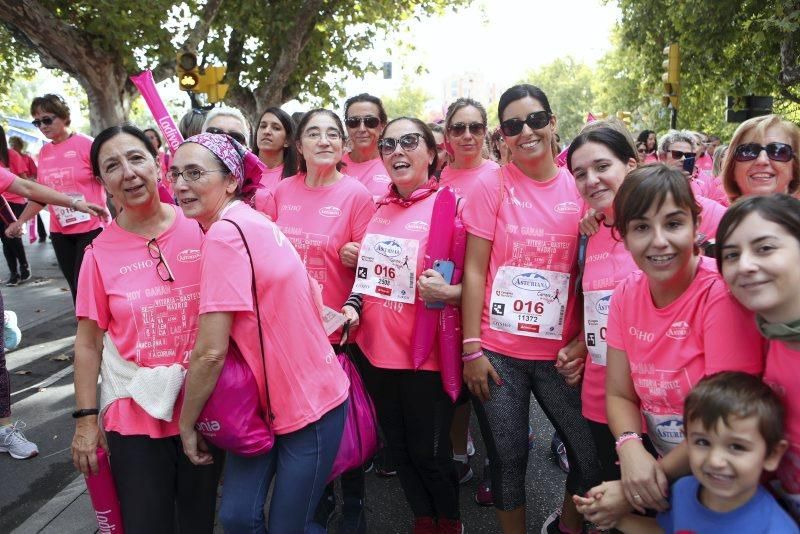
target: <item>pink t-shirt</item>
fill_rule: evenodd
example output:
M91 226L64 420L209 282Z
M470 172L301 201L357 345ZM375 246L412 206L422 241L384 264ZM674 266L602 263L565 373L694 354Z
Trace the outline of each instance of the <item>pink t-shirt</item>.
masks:
M102 185L93 177L90 159L91 138L79 133L75 133L59 144L49 143L42 147L39 157L38 181L44 185L71 196L84 198L87 202L106 205L106 193ZM106 226L101 218L90 216L64 207L50 205L50 228L52 232L67 234L85 233Z
M17 176L21 176L28 173L28 165L23 156L14 150L9 148L8 153L9 164L7 169ZM23 204L27 203L27 199L24 197L8 191L4 191L2 195L9 203ZM2 162L0 162L0 167L3 167Z
M416 305L422 305L418 299L416 283L421 273L428 242L432 212L437 195L433 194L406 207L393 203L379 206L368 226L366 234L362 241L353 292L363 294L363 306L357 338L357 343L374 366L386 369L414 369L411 346ZM438 344L435 343L431 354L422 366L422 370L439 371Z
M785 432L786 438L789 442L789 448L783 457L777 472L777 481L773 484L777 492L783 499L796 519L800 520L800 351L793 350L780 341L770 341L764 374L764 380L782 399L786 410L785 425Z
M15 175L6 168L0 167L0 192L5 193L10 186L17 177L16 175Z
M538 182L524 175L512 162L502 168L488 172L479 178L465 205L463 214L464 224L469 233L492 242L481 327L482 346L505 355L525 360L555 360L558 351L578 334L581 328L578 301L575 295L575 282L577 270L578 225L585 206L576 188L574 178L564 166L553 178L545 182Z
M606 357L606 335L611 296L618 283L639 268L622 242L615 239L610 227L601 224L599 231L590 237L587 245L585 265L582 281L584 304L584 331L588 354L585 365L582 389L582 413L589 420L602 423L607 423L605 403Z
M349 153L345 153L342 160L345 165L343 172L355 178L363 184L373 196L375 201L385 196L388 192L391 181L380 157L359 163L354 162L351 158Z
M710 171L713 167L713 158L706 152L701 157L697 159L695 165L699 170L704 171Z
M263 171L260 184L267 190L274 191L283 178L284 164L280 164L272 168L267 168Z
M653 303L646 274L638 270L618 285L613 294L608 322L607 345L625 352L629 362L632 380L648 427L647 432L659 452L664 455L683 440L683 402L693 386L704 376L725 370L733 370L759 374L763 371L765 345L756 328L753 314L742 307L731 294L717 272L713 258L701 257L695 278L680 297L664 308L657 308Z
M653 152L646 154L646 155L643 163L645 164L657 162L659 161L658 158L657 152Z
M253 257L266 364L266 370L275 434L287 434L313 423L346 400L349 390L349 382L336 357L325 333L313 291L319 290L304 268L300 257L277 226L262 214L242 203L238 203L224 212L221 219L229 219L241 226ZM200 313L234 312L231 335L254 374L261 393L261 406L266 412L267 402L262 354L258 332L259 326L254 307L250 259L236 226L224 220L219 220L210 227L203 241L200 300Z
M275 221L294 246L311 276L321 285L324 305L338 311L347 299L353 286L356 271L343 265L339 257L339 251L347 242L360 242L365 234L367 226L375 210L372 196L360 182L348 176L344 176L332 185L320 187L308 187L305 183L305 174L299 174L281 181L268 201L265 213ZM337 345L341 339L341 330L330 335L330 342Z
M491 160L483 160L481 164L477 167L469 169L454 169L449 165L444 167L441 172L440 183L441 186L450 186L458 197L469 198L469 192L479 177L487 172L498 169L499 165L495 162Z
M713 239L716 235L720 220L724 215L726 210L725 206L703 196L695 195L695 199L701 208L700 219L697 231L704 236L704 240Z
M701 170L698 174L692 181L692 189L695 194L699 194L726 207L729 206L730 202L724 190L721 179L712 175L711 170Z
M158 367L177 363L187 367L197 332L199 301L201 230L196 222L186 218L177 206L171 206L176 212L174 224L157 238L158 247L175 280L167 283L159 276L158 260L152 257L147 245L149 239L126 231L113 222L87 247L79 277L76 304L76 317L94 320L101 329L107 332L123 359L131 361L142 367ZM156 438L177 435L182 398L178 397L171 422L152 418L130 398L116 400L107 408L103 421L105 429L128 435L146 435Z

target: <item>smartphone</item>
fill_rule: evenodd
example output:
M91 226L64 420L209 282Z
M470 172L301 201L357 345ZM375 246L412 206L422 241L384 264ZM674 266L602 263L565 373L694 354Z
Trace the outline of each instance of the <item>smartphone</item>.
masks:
M447 260L435 260L432 268L437 272L442 275L447 284L451 284L454 270L454 262ZM443 309L446 303L442 302L433 302L431 303L426 303L426 308L431 309Z
M683 170L691 174L694 170L695 164L695 158L696 157L693 156L689 157L685 157L683 161Z

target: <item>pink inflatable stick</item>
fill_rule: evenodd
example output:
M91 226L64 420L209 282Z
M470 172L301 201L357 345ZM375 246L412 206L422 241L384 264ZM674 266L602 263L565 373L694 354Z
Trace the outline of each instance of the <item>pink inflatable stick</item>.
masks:
M461 392L463 380L463 363L461 359L461 349L462 333L460 315L460 308L447 304L441 314L439 337L440 372L442 377L443 388L454 403ZM463 275L466 243L466 231L460 219L456 217L455 222L450 256L455 266L452 284L460 283Z
M123 526L121 512L111 469L107 455L101 447L96 450L98 466L98 473L87 476L85 478L90 497L96 516L100 534L123 534Z
M184 139L164 105L155 85L151 70L145 70L139 74L129 77L140 92L148 106L172 153L180 146Z
M423 263L423 270L431 269L435 260L445 260L449 258L453 231L453 224L456 211L456 196L448 186L438 191L433 207L427 247ZM419 297L416 302L414 326L412 334L412 359L415 369L419 369L429 356L435 341L438 323L441 309L428 309Z

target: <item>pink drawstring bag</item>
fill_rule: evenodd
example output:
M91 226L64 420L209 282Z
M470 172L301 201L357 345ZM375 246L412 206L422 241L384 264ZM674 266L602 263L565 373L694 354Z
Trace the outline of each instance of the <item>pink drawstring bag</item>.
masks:
M102 534L123 534L123 525L120 508L112 473L107 454L104 449L98 447L96 451L98 467L98 472L84 477L88 489L91 502L95 513L99 528L98 532Z
M367 392L359 373L347 354L339 353L337 357L350 381L349 400L344 428L338 452L328 478L328 482L332 481L343 473L360 467L377 453L379 442L375 410L371 399Z

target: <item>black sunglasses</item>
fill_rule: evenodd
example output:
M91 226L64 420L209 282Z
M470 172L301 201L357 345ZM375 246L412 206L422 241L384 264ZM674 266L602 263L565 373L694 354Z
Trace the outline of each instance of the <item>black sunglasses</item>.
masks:
M419 144L419 140L423 135L419 133L409 133L397 138L384 138L378 141L378 147L382 155L387 156L392 154L396 149L398 145L404 150L407 151L413 150L417 148Z
M155 237L147 242L148 251L152 259L157 259L159 260L156 266L157 273L163 282L173 282L175 279L173 274L165 259L162 254L161 250Z
M514 118L503 121L500 126L502 131L505 136L514 136L521 133L525 124L526 124L533 130L541 129L549 123L552 115L546 111L537 111L530 114L523 120L518 118Z
M359 116L355 116L349 117L345 119L345 123L348 128L354 129L359 127L362 123L368 128L374 128L378 127L380 123L380 119L377 117L367 115L363 117Z
M55 116L48 116L41 119L37 119L32 121L32 125L37 128L40 128L42 125L49 126L58 118Z
M793 149L791 145L777 142L773 142L763 146L757 143L751 143L741 144L737 146L734 152L734 161L741 162L751 161L757 159L761 151L766 151L767 157L771 160L781 162L787 162L793 159L794 155Z
M471 134L475 136L483 136L486 131L486 125L479 122L472 122L468 124L461 122L451 124L448 128L448 132L455 137L459 137L465 134L468 129Z
M670 150L668 151L671 155L672 159L676 160L680 160L684 158L695 158L695 152L686 152L675 150Z
M210 127L206 129L206 133L217 134L224 134L229 136L238 142L245 147L247 147L247 143L245 137L242 133L234 131L226 131L219 128L214 127Z

